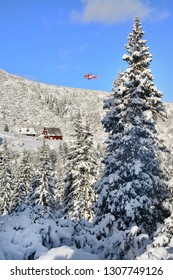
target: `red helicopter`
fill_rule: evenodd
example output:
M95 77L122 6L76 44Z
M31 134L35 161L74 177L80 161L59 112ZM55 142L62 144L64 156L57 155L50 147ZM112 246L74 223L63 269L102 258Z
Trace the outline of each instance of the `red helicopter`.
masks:
M101 76L96 76L89 73L85 75L84 78L89 80L95 78L101 78Z

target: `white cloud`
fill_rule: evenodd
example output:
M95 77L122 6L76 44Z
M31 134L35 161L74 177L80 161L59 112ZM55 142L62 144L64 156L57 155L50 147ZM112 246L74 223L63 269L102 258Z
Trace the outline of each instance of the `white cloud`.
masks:
M57 54L61 59L65 59L69 57L69 55L74 51L71 49L67 49L63 50L59 50L57 53Z
M89 45L85 43L81 45L80 45L77 50L80 52L84 52L89 46Z
M58 67L60 69L68 69L69 67L69 65L65 64L59 64Z
M98 22L111 24L125 21L130 19L134 19L135 16L139 16L141 19L152 18L152 19L157 17L159 19L167 17L169 14L163 11L159 12L157 9L153 8L148 4L145 3L149 1L139 0L83 0L83 5L84 3L83 9L81 12L74 10L71 13L71 19L74 21L79 21L85 23Z

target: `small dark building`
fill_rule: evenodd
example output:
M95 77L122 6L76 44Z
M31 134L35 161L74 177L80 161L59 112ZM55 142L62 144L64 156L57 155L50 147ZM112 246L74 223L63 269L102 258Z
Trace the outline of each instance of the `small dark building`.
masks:
M43 135L45 139L58 140L63 140L63 138L61 130L58 128L49 127L45 127L43 130Z

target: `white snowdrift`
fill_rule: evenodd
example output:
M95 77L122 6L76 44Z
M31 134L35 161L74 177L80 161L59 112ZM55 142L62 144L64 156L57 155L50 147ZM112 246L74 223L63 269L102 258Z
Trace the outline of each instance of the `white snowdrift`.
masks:
M81 249L78 249L74 247L62 246L61 247L52 249L47 253L38 258L38 260L98 260L98 258L96 255L89 253L86 252Z

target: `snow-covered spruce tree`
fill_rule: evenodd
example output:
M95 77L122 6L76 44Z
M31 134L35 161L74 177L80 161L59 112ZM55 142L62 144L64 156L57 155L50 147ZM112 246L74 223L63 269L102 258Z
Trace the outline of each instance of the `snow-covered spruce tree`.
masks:
M17 188L14 183L14 177L12 173L11 160L8 145L8 143L6 139L4 139L2 153L1 152L0 169L0 214L10 214L15 209L18 204L19 197L19 193Z
M4 130L5 132L9 132L9 128L7 124L5 124Z
M162 141L158 139L155 121L158 117L164 117L165 113L161 100L162 94L155 86L153 82L153 77L149 68L152 57L146 44L146 40L142 39L144 33L138 17L136 17L132 32L128 38L128 43L126 47L128 54L123 56L123 59L128 62L129 66L124 73L120 73L114 84L112 97L104 102L104 107L108 111L102 122L105 129L109 134L105 156L103 161L104 165L104 170L101 178L96 187L99 197L95 207L95 212L96 216L95 225L102 221L108 215L110 215L110 222L108 226L111 228L114 220L118 229L121 230L129 229L136 225L140 227L141 231L150 234L155 230L158 222L162 222L169 214L169 210L165 202L171 198L167 185L167 181L169 177L168 169L162 163L162 159L167 151Z
M20 203L24 203L28 204L29 203L29 199L32 192L31 184L31 180L33 175L33 171L30 154L29 153L27 150L24 150L22 155L20 161L18 168L17 181L18 186L20 195Z
M60 144L57 151L57 157L56 172L58 179L58 183L55 192L56 201L59 202L60 208L62 207L63 202L64 184L64 175L66 172L64 167L66 164L67 155L68 151L68 146L66 142L62 142L64 143L60 143Z
M82 124L81 116L79 114L74 124L74 130L75 132L73 136L75 140L73 145L69 149L67 156L67 160L66 171L64 182L65 182L64 195L64 217L75 220L86 219L84 220L92 221L93 217L93 211L91 207L96 200L96 195L93 186L98 175L98 169L96 153L93 143L93 136L90 131L88 123L87 125Z
M31 185L32 185L33 190L33 194L31 195L30 202L33 206L37 205L41 205L45 207L46 209L55 210L57 206L55 200L55 193L54 195L56 184L56 177L52 166L52 162L49 155L49 148L47 144L46 146L45 140L44 140L39 152L38 153L38 164L37 169L33 177Z

